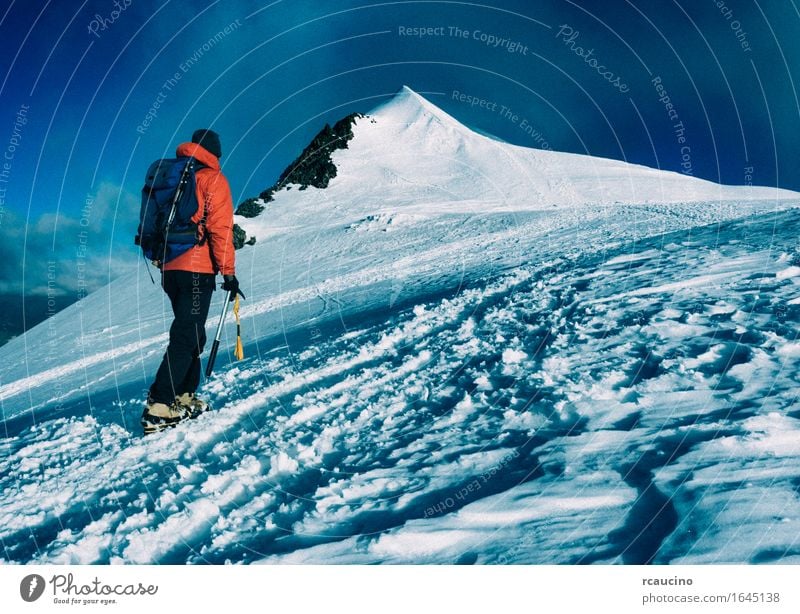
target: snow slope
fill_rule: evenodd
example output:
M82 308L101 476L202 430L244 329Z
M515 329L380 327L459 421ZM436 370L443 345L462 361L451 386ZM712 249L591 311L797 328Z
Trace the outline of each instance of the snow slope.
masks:
M797 390L800 360L797 237L799 195L774 189L729 187L615 161L515 147L475 134L407 88L357 123L348 149L334 153L338 174L327 189L283 189L258 219L237 220L258 243L239 252L237 268L248 298L242 310L246 360L238 363L221 354L216 374L202 388L218 410L157 437L140 438L141 399L163 351L170 322L169 305L143 272L114 282L0 349L0 399L4 429L0 447L0 560L24 562L544 562L797 562L800 558L800 486Z

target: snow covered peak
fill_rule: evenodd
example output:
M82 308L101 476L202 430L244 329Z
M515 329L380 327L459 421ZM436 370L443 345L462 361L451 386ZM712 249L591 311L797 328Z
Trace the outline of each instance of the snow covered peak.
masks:
M259 240L274 233L274 229L317 224L322 213L345 224L397 214L420 216L459 214L541 211L566 208L578 211L588 206L656 206L698 202L707 208L725 202L800 200L798 193L772 188L724 186L679 173L650 168L617 160L512 145L475 132L407 86L403 86L392 98L352 122L352 138L348 138L346 147L332 152L327 163L334 168L326 188L294 190L290 184L273 193L275 202L268 204L268 214L255 219L236 219L248 236Z
M403 85L388 104L391 104L396 106L405 105L430 106L432 107L433 105L407 85Z
M281 190L270 205L269 220L241 220L240 226L257 239L266 235L258 226L279 224L283 227L316 222L321 212L337 210L336 218L352 222L373 216L398 213L415 215L538 211L599 205L655 205L677 203L713 203L737 201L798 199L798 194L772 188L730 187L669 171L664 171L616 160L516 146L477 133L405 85L390 99L355 121L347 148L335 151L331 156L337 175L324 190Z
M407 86L403 86L394 97L357 122L348 149L337 152L333 158L339 174L324 197L326 201L346 199L352 203L354 194L364 195L355 201L415 209L456 212L527 211L601 204L650 204L799 198L796 193L770 188L728 187L675 172L658 170L617 160L515 146L478 134Z
M426 121L435 120L439 123L468 130L454 118L410 88L404 85L393 98L373 110L370 115L392 122L410 124L422 120Z

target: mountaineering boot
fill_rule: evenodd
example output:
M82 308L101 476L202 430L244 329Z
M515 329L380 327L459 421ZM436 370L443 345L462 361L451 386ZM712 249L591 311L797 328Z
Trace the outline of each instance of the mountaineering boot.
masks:
M145 434L155 433L175 425L189 417L187 409L183 406L175 402L170 405L154 401L149 397L141 419L141 423Z
M210 407L208 403L194 394L186 392L176 397L175 402L186 410L189 418L195 418L210 409Z

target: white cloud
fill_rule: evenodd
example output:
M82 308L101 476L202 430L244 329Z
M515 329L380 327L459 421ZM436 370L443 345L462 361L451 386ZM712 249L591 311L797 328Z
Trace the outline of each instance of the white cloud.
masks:
M0 293L45 294L49 291L58 295L80 295L100 288L123 272L136 266L139 253L133 242L138 217L139 197L111 183L102 183L94 194L90 194L77 217L45 213L26 224L22 217L6 210L0 229Z

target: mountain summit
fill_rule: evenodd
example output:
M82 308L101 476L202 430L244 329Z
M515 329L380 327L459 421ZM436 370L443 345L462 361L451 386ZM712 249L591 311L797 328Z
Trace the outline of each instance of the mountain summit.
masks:
M281 216L286 208L302 208L321 213L338 203L348 202L346 215L378 214L387 209L428 209L453 212L533 211L557 208L579 208L584 205L638 205L794 198L794 194L780 189L739 186L724 186L675 172L659 170L615 160L515 146L476 133L405 85L395 96L365 115L350 115L336 125L337 131L327 126L297 161L286 170L278 183L253 201L258 212L269 203L269 216ZM325 191L310 189L299 195L292 187L306 188L308 183L293 186L289 171L320 150L324 155L324 163L335 166L334 172L324 171ZM257 236L259 224L238 218L237 222L252 236ZM337 146L328 146L326 139Z

